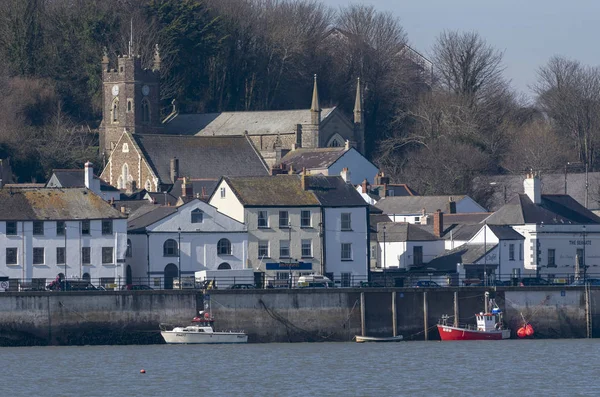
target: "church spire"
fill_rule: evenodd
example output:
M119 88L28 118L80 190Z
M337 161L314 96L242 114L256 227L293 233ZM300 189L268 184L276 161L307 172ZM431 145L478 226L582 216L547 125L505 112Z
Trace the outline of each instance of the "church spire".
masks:
M360 77L358 77L357 80L357 84L355 101L354 110L354 123L358 124L362 124L362 92L360 82Z
M314 78L314 84L312 97L311 112L311 116L312 124L316 125L320 124L321 110L319 103L318 91L317 84L317 76L315 73Z
M159 45L157 44L155 44L154 56L153 61L153 71L159 71L161 66L161 59L159 49Z

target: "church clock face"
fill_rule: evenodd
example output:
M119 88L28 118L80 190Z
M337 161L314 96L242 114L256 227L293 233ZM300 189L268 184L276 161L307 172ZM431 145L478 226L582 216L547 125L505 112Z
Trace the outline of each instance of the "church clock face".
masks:
M119 86L117 85L113 85L112 90L112 92L113 96L117 96L119 93Z
M142 88L142 93L145 97L146 96L150 93L150 87L148 85L144 85Z

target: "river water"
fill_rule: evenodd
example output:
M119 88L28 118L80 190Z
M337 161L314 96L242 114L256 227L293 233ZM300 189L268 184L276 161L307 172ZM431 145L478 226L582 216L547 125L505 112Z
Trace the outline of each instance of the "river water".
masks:
M364 343L302 343L294 344L109 346L0 348L0 354L3 364L0 373L1 396L175 396L404 396L438 395L447 396L585 396L600 395L600 379L597 366L600 350L600 340L509 340L505 341Z

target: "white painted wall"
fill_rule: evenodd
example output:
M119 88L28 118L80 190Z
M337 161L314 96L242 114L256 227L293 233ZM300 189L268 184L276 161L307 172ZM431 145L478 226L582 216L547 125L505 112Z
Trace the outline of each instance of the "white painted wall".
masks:
M20 279L43 278L47 279L47 283L55 279L59 273L65 273L65 265L56 263L56 247L65 247L65 236L57 234L56 221L44 221L44 236L33 236L33 221L18 221L17 226L17 236L6 236L6 222L0 222L0 275L7 277ZM87 272L92 279L124 277L124 266L117 265L117 258L124 258L127 238L126 219L114 219L113 224L113 235L102 235L102 220L92 220L90 224L90 235L81 235L81 221L67 221L66 248L67 278L80 278ZM18 248L17 265L6 265L6 248ZM44 264L38 265L33 265L33 247L44 247ZM113 263L102 264L102 247L113 247ZM91 261L90 265L81 263L81 247L91 247Z
M381 257L381 268L393 268L408 269L409 266L413 266L414 264L413 248L416 246L423 246L423 262L426 263L444 252L444 240L435 240L433 241L419 241L397 242L386 242L384 247L384 242L379 242Z
M324 208L325 218L325 242L326 246L325 273L334 273L335 282L341 279L341 273L351 273L355 285L363 281L367 281L368 269L368 264L367 260L368 248L367 240L368 236L367 211L367 207L348 207L344 208ZM341 256L341 243L352 243L352 261L342 261ZM342 213L351 213L351 231L341 231L341 225Z
M374 179L379 170L375 165L368 160L354 148L350 148L334 163L328 168L328 175L341 175L342 168L348 168L350 172L350 182L355 185L360 184L366 179L372 184L374 183Z
M241 223L245 223L244 214L244 208L225 180L221 180L209 202L209 204L215 207L220 212L227 215ZM224 189L225 197L221 197L221 190Z

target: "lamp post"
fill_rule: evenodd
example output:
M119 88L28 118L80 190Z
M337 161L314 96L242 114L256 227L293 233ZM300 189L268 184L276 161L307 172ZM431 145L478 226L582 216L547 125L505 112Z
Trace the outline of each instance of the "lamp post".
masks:
M383 264L384 270L386 267L386 227L384 224L383 229Z
M288 242L289 270L289 287L291 290L293 282L292 277L292 267L291 246L291 223L292 222L288 221Z
M587 268L586 259L586 227L587 226L583 225L583 258L582 265L583 263L584 286L586 283Z
M64 261L65 267L64 282L65 292L67 289L67 225L65 220L63 224L64 242Z
M181 229L182 228L178 227L178 273L179 285L179 289L182 289L181 278Z

